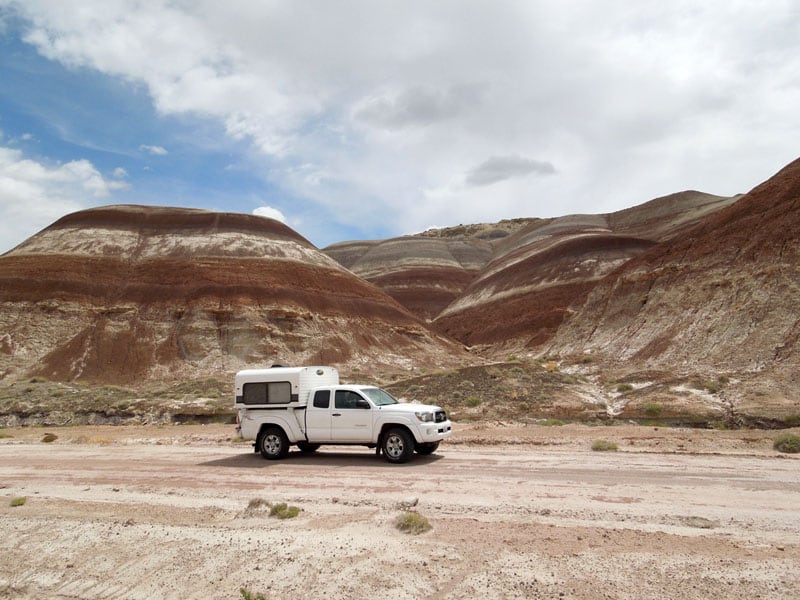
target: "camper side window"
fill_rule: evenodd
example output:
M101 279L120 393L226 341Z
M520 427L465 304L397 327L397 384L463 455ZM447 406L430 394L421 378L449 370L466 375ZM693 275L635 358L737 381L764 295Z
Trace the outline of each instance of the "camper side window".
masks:
M246 383L243 387L243 402L247 405L270 404L285 404L291 402L291 384L288 382L274 382L272 383L261 382L257 383Z

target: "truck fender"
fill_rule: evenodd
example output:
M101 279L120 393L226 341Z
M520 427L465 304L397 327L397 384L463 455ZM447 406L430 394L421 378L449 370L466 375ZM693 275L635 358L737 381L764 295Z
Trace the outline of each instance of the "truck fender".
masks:
M256 418L258 422L258 432L256 436L256 448L264 429L271 427L277 427L281 428L291 444L294 444L298 441L305 441L305 437L297 425L293 427L291 421L281 415L271 415L267 418L262 419Z
M415 430L415 427L407 425L409 424L402 420L387 422L382 423L380 427L380 432L377 439L377 444L380 449L385 432L392 428L399 427L406 429L414 440L414 441L418 443L422 441Z

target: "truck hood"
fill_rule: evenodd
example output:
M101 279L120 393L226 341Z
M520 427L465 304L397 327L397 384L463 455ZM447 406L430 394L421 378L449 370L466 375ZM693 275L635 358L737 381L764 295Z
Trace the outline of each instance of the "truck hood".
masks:
M392 412L408 414L412 414L418 412L435 412L444 410L440 406L412 403L397 403L399 404L384 405L377 408L384 412Z

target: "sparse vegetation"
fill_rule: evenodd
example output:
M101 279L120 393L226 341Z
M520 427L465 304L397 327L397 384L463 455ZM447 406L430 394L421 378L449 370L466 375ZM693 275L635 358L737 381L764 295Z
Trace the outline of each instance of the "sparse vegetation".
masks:
M661 404L654 402L646 403L643 408L646 415L652 417L656 417L661 414L663 408Z
M800 453L800 436L795 434L785 433L775 437L773 441L773 448L784 453Z
M296 506L291 506L284 503L278 503L271 506L269 516L274 516L280 519L288 519L297 517L300 512L300 508Z
M265 508L271 508L271 503L264 499L260 498L252 498L249 502L246 510L250 512L256 511Z
M284 502L274 504L262 498L252 498L249 502L245 511L245 516L255 516L266 513L271 517L276 517L280 519L288 519L296 517L300 514L301 510L299 507L289 505Z
M240 588L240 594L243 600L266 600L266 598L263 594L259 593L254 593L249 590L245 588Z
M711 394L715 394L722 390L722 384L720 380L696 380L691 384L694 389L706 391Z
M633 385L632 385L628 383L622 383L617 386L616 391L620 393L626 393L631 391L634 389Z
M464 402L466 406L470 408L474 408L478 406L482 403L482 401L479 397L473 396L469 396L471 397L466 398Z
M541 421L537 424L544 426L562 426L565 424L563 420L553 418L549 418Z
M432 529L432 526L427 518L416 511L407 511L398 516L395 522L396 528L402 532L417 535L423 533Z
M594 451L618 451L618 445L613 442L605 440L595 440L590 448Z
M14 497L10 502L10 506L13 507L18 507L23 505L26 503L27 499L26 497Z
M800 414L793 414L783 418L783 423L787 426L791 427L795 427L800 425ZM0 438L2 435L0 432Z
M51 443L57 440L58 438L59 437L55 434L51 433L45 433L41 440L44 443Z

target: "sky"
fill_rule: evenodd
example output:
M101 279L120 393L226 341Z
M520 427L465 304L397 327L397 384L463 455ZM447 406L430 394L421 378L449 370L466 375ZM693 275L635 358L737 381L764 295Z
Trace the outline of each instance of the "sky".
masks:
M800 0L741 1L559 0L260 0L0 0L0 254L7 251L67 213L105 204L138 204L186 207L253 214L280 219L320 248L339 241L393 237L437 227L514 218L612 212L688 188L725 196L748 191L800 155Z

